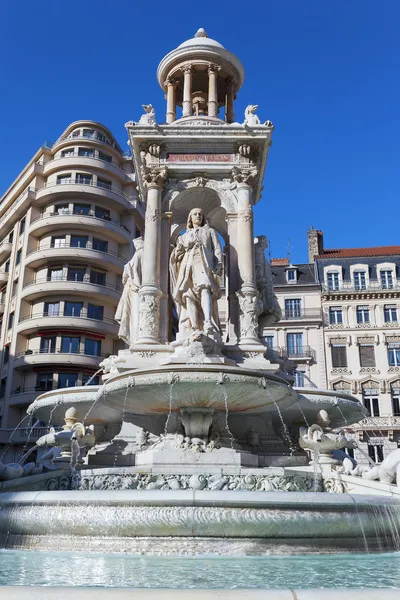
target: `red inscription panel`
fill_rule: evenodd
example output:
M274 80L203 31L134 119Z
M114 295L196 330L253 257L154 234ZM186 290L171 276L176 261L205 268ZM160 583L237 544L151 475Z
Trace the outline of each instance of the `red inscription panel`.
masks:
M235 156L231 154L173 154L171 153L167 155L167 162L201 162L203 163L207 162L233 162Z

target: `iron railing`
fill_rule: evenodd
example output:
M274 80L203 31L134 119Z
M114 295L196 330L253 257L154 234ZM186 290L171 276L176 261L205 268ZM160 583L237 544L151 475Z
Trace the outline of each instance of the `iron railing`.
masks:
M111 218L107 216L97 216L93 210L91 210L87 213L81 212L77 212L73 210L64 210L60 213L58 212L46 213L32 220L31 224L35 223L38 221L52 217L74 216L77 217L86 217L93 218L97 220L110 222L122 228L130 234L132 233L126 226L118 221Z
M68 243L63 243L58 246L54 244L49 244L43 245L29 251L26 256L30 256L35 253L46 250L59 250L68 249L72 248L78 250L88 250L101 253L102 255L106 254L120 259L123 261L127 262L129 259L122 255L116 252L109 250L103 250L93 247L93 242L88 241L83 245Z
M322 320L322 316L323 314L322 309L318 308L306 308L302 309L288 309L283 311L282 320L289 320L310 319L314 318Z
M88 277L88 279L74 279L67 276L63 276L59 278L39 278L26 283L22 289L24 290L29 287L36 284L47 283L57 283L62 282L75 283L79 283L87 285L96 285L104 288L111 289L118 291L123 291L122 285L116 284L117 285L107 283L103 284L91 281Z
M15 355L14 360L24 357L34 355L77 355L84 356L92 358L107 358L111 355L109 353L89 354L83 350L81 350L74 352L70 351L70 352L62 350L61 348L55 348L51 350L34 349L34 350L28 349Z
M352 281L342 281L339 285L335 286L330 286L326 284L322 284L322 288L323 292L331 293L350 292L358 292L358 293L374 291L396 291L400 290L400 283L395 283L389 284L377 279L370 279L363 285L357 285Z
M19 323L29 320L33 319L52 318L78 318L92 320L101 323L109 323L117 326L119 324L113 319L104 317L100 319L88 315L87 310L82 309L79 314L75 314L67 313L64 311L60 311L56 314L57 313L51 313L44 311L40 313L34 313L30 315L19 318Z
M316 360L316 351L312 348L308 346L303 346L295 348L291 347L281 347L281 351L283 355L288 357L288 358L296 360L297 359L310 359Z

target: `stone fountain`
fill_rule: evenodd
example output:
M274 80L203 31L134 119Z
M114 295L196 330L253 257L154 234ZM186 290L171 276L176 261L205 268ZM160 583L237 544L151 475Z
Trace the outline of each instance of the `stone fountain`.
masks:
M35 475L1 467L0 534L4 546L71 548L83 536L86 549L97 545L101 537L104 549L157 553L176 552L261 553L279 541L291 547L342 549L386 540L397 516L399 497L386 485L348 475L332 452L353 446L338 428L361 420L367 413L356 399L344 393L312 389L297 391L293 388L295 365L266 346L263 339L263 327L280 319L280 309L274 295L271 270L265 255L266 236L254 236L253 207L259 200L273 128L271 121L261 123L254 104L247 107L243 124L234 121L233 100L244 79L240 60L202 32L162 59L157 75L167 94L167 124L157 124L154 108L148 104L139 122L126 123L139 191L146 208L144 238L134 239L134 254L123 270L124 288L116 314L126 349L102 361L103 385L62 389L43 393L27 410L35 418L63 427L38 441L38 446L47 450ZM182 106L182 118L176 118L176 105ZM218 118L218 109L225 106L225 118ZM53 456L47 446L58 449Z

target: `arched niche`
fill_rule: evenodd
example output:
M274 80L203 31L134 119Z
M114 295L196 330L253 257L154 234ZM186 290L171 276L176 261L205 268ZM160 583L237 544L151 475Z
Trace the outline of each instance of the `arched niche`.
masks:
M226 210L221 204L221 200L216 190L204 187L193 187L182 190L174 197L170 204L169 210L172 214L171 238L171 242L175 244L178 235L185 230L188 216L190 211L195 208L201 208L204 212L207 223L219 233L226 244L228 239L226 216Z

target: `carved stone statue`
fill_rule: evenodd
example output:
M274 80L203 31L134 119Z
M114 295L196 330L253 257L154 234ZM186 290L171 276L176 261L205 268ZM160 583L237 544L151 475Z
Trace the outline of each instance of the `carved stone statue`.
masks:
M143 249L144 241L141 236L133 241L135 252L131 260L125 265L122 277L122 281L125 286L116 311L115 318L120 324L118 335L122 339L129 345L133 344L137 336L138 324L138 292L142 282L142 269Z
M255 266L256 282L257 288L260 294L260 299L262 303L262 311L260 317L260 325L265 326L280 320L282 316L282 312L274 292L271 268L269 263L266 258L265 253L268 244L266 236L262 235L254 239L255 257Z
M244 125L245 125L251 126L260 125L260 120L258 116L255 113L258 108L258 105L248 105L245 110L245 118Z
M378 480L383 483L397 483L397 487L400 487L400 448L392 452L384 459L382 463L378 464L370 469L363 472L362 477L368 480Z
M180 236L170 258L171 292L176 305L179 317L179 332L181 338L186 338L195 332L202 332L208 336L213 334L220 335L220 329L217 302L221 295L218 276L222 275L223 267L223 260L222 249L216 231L206 224L203 211L199 207L190 211L187 222L187 231Z
M152 126L156 124L155 111L152 105L148 103L148 105L144 104L142 106L145 112L140 118L139 123L143 125L150 125Z

